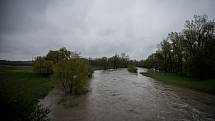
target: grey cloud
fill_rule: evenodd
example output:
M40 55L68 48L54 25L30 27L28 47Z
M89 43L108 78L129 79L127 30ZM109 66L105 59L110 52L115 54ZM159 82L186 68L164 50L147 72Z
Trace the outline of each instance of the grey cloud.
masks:
M215 18L214 8L215 0L164 0L163 1L157 0L90 0L26 0L5 0L1 1L0 8L0 59L21 60L27 60L39 55L43 55L51 49L57 49L64 46L71 50L81 52L84 57L93 57L110 56L116 53L125 52L132 58L140 59L145 58L151 53L154 52L161 40L171 31L179 31L183 28L185 19L191 19L194 14L207 14L211 20Z

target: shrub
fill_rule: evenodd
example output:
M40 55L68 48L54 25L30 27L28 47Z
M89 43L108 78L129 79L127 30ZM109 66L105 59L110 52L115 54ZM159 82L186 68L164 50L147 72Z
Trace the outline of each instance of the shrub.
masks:
M45 58L39 57L34 61L33 66L33 68L35 72L41 74L45 75L49 75L53 73L53 61L47 60L43 59Z
M128 71L130 72L137 73L137 69L135 65L128 65Z
M88 91L88 87L89 87L88 83L89 75L91 74L90 70L90 66L83 60L79 58L70 58L72 59L62 61L62 62L57 63L54 67L54 73L53 77L62 87L65 93L65 95L70 94L68 95L80 94L85 92Z

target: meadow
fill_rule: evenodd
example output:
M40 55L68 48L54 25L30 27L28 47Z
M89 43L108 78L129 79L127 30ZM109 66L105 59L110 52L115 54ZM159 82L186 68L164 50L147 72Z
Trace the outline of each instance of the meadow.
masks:
M29 117L30 113L34 110L34 106L38 103L39 99L40 99L47 95L52 88L54 87L54 83L48 76L44 76L34 73L32 67L30 66L0 66L0 96L1 114L8 120L28 120L27 118Z
M206 80L199 80L201 79L187 77L173 73L156 72L153 72L150 71L146 72L141 73L145 76L147 76L163 82L168 84L172 84L173 85L182 87L189 88L205 92L210 93L211 93L215 94L215 81L214 79Z

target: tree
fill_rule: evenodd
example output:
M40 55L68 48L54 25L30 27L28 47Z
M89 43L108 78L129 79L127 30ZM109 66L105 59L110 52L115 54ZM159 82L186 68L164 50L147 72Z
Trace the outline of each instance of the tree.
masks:
M183 58L183 47L182 43L183 39L184 36L180 33L174 32L170 32L172 33L168 34L168 39L170 40L172 47L172 52L173 68L174 70L172 71L177 72L182 72L182 68L183 64L182 60Z
M183 40L185 51L185 65L186 65L185 69L188 75L192 76L196 76L200 78L207 78L212 76L213 74L214 76L214 61L215 61L212 53L214 52L212 51L215 46L214 44L211 44L215 41L214 37L215 35L214 31L215 27L215 22L213 21L208 20L208 17L205 15L202 16L194 15L194 19L192 20L187 20L185 25L185 29L183 30L184 36L185 36Z
M35 61L33 63L33 70L37 73L44 75L49 75L53 73L53 62L49 60L47 60L43 57L37 57Z
M53 73L53 66L57 63L67 60L69 60L71 58L79 58L79 54L68 50L64 47L57 50L50 50L46 56L42 57L36 57L34 62L33 63L33 67L35 72L41 74L45 75L49 75Z
M88 75L92 72L88 71L90 70L90 66L83 60L79 58L71 58L58 63L54 66L54 74L53 76L56 81L59 82L63 89L65 93L65 95L70 94L68 95L80 94L86 92L88 89L88 81L89 77Z
M215 51L215 24L214 20L208 20L208 17L205 15L202 16L194 15L193 20L187 20L185 23L185 27L182 32L172 32L168 35L167 39L163 40L160 45L162 47L157 52L150 55L144 62L144 66L152 68L152 67L155 68L160 67L160 69L166 72L170 72L181 73L187 76L202 78L206 79L207 78L211 78L215 77L215 55L213 54Z
M173 63L172 58L172 45L167 41L169 40L163 40L161 43L161 53L163 54L164 60L164 71L168 72L172 72L173 67L172 64Z
M70 59L72 57L79 57L79 54L74 52L72 52L68 50L64 47L63 48L59 48L61 49L55 51L51 50L50 50L46 56L46 60L54 61L53 62L53 63L57 63L61 61Z
M118 54L115 54L114 56L107 58L108 57L97 58L93 59L89 58L89 63L94 67L98 67L100 69L105 69L103 70L110 69L125 68L126 68L129 63L129 56L124 53L122 53L120 57Z

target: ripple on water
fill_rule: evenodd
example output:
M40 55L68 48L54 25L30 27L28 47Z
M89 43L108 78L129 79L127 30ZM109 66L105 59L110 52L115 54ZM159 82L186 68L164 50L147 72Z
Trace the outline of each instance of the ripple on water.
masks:
M50 116L53 121L121 121L162 121L215 121L215 96L197 92L164 84L160 82L150 78L143 76L140 74L135 75L128 72L127 73L127 69L122 69L118 70L96 71L95 70L94 77L91 82L91 86L92 90L88 94L78 97L71 97L65 98L62 93L58 90L53 91L46 97L40 102L45 105L50 106L52 111ZM139 68L138 73L142 70Z

